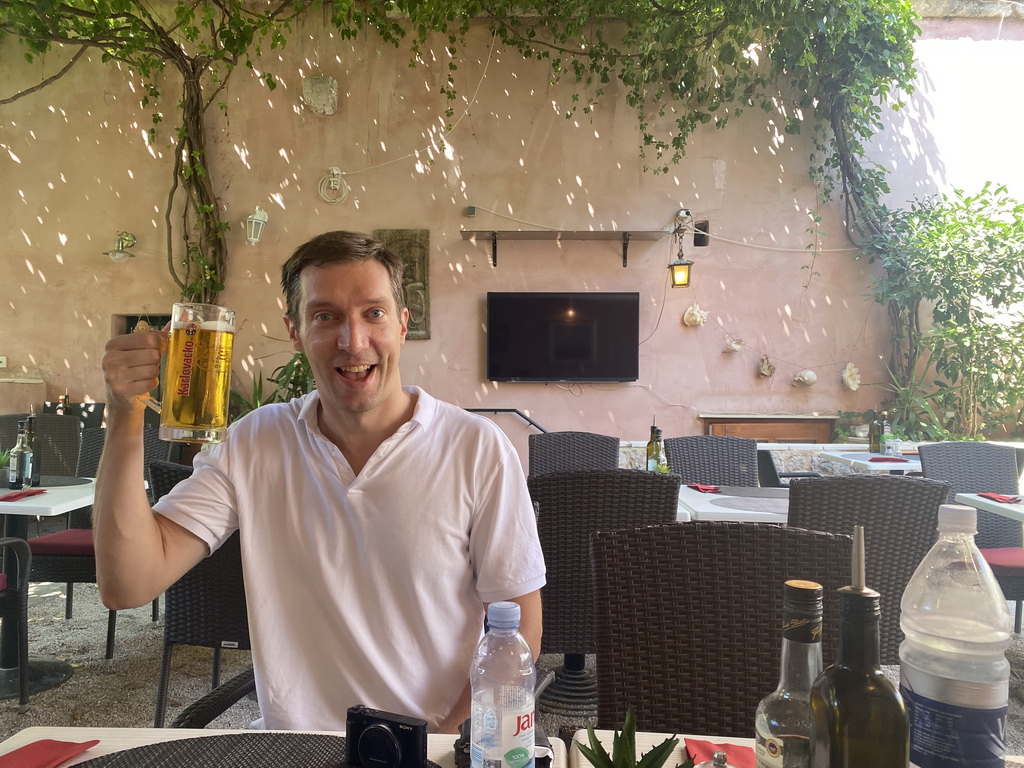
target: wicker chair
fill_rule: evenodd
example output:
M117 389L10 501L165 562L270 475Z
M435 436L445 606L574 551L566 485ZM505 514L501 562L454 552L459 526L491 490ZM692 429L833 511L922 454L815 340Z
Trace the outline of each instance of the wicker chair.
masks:
M748 438L716 435L698 435L684 437L668 438L664 441L668 465L672 472L681 476L684 483L696 483L731 486L755 487L759 485L756 441Z
M594 469L616 469L619 465L619 438L586 432L567 431L528 435L530 476L557 472Z
M853 475L815 479L794 479L790 484L788 523L792 527L836 533L852 534L854 525L864 525L866 584L881 593L880 646L881 664L888 665L899 664L898 650L904 636L900 628L900 602L907 583L919 564L936 540L938 506L946 501L949 483L892 475Z
M544 607L542 653L561 653L565 655L563 666L556 673L556 679L542 695L538 704L542 711L577 717L593 716L596 711L596 682L592 671L585 669L585 655L596 651L588 536L593 531L672 523L676 521L680 480L679 476L624 469L559 472L529 477L528 482L531 496L538 510L538 532L547 568L547 584L541 589Z
M989 443L964 441L922 445L919 449L924 477L950 482L949 502L953 502L956 493L982 493L987 492L1016 495L1020 492L1020 468L1017 451L1013 447ZM978 509L976 543L993 570L1007 599L1015 603L1014 630L1018 635L1021 631L1024 602L1024 550L1022 546L1022 524L1015 520Z
M96 583L96 569L95 550L90 519L91 507L69 514L68 529L28 539L32 554L31 581L66 583L65 617L69 620L73 617L74 599L74 583ZM77 452L78 462L75 468L75 475L81 477L96 477L106 432L101 428L89 428L81 432L81 450ZM167 455L171 444L154 438L156 430L144 430L145 442L150 456ZM116 624L116 611L111 610L108 614L105 659L113 659ZM152 621L159 621L159 597L152 602ZM76 422L72 417L51 415L54 419L62 419L67 422Z
M153 727L164 727L173 648L178 644L207 647L213 649L212 689L217 689L220 683L221 648L247 650L251 649L242 570L240 540L237 531L218 549L170 586L165 593L164 640ZM192 467L155 460L149 467L151 487L158 498L192 473Z
M19 706L19 711L23 712L27 711L29 700L29 684L28 629L28 611L29 575L31 556L30 551L25 540L14 537L0 538L0 548L7 564L7 558L17 558L17 570L9 565L10 574L0 574L0 579L3 583L0 589L0 617L3 621L5 631L9 622L14 622L17 630L17 651ZM4 632L10 638L10 632Z
M54 414L41 413L35 415L36 448L41 459L40 468L42 474L58 476L73 476L76 467L79 451L81 435L81 427L78 419ZM17 441L18 421L28 419L28 414L10 414L0 416L0 448L12 448Z
M595 533L591 540L595 593L595 618L597 630L598 728L619 728L628 710L635 712L638 730L673 733L703 733L729 737L750 735L757 702L778 685L783 582L796 578L816 581L824 587L823 651L826 665L835 655L838 643L838 600L834 591L849 581L852 544L850 537L759 523L695 522L684 524Z

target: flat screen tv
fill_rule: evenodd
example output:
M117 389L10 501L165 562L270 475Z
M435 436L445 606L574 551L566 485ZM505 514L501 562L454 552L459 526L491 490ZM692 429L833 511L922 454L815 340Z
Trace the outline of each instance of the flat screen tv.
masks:
M487 379L494 381L518 382L617 382L638 380L639 368L639 294L635 292L556 293L546 292L488 292L487 297Z

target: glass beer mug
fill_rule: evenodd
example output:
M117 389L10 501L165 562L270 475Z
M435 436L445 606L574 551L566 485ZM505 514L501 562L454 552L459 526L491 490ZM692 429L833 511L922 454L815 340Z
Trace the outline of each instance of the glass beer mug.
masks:
M163 397L159 406L151 397L142 399L161 414L159 435L162 440L196 443L214 443L223 441L227 429L232 348L235 329L235 311L224 307L193 303L175 303L172 310L165 373L162 379Z

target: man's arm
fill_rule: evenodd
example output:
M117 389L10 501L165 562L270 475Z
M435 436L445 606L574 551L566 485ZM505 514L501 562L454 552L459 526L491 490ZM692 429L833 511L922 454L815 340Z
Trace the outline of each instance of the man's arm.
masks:
M521 608L520 627L519 631L530 646L535 661L539 656L541 647L542 629L542 608L540 591L538 590L516 598L510 598L510 602L517 602ZM458 733L459 725L466 719L470 717L471 711L471 689L468 681L460 697L446 718L438 725L437 733Z
M157 332L145 332L116 337L108 342L103 360L104 375L107 387L107 431L98 472L93 512L93 529L97 567L97 581L104 604L111 609L137 607L152 601L207 554L206 543L174 522L152 512L143 484L144 454L142 437L144 406L137 398L156 388L165 335Z

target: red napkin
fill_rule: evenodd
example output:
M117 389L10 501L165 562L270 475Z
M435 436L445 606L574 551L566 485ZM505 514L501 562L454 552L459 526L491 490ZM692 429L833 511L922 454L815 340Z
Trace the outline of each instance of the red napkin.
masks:
M908 460L900 457L890 456L874 456L868 459L869 462L907 462Z
M66 761L84 752L99 743L98 739L79 743L44 739L23 746L5 755L0 755L0 768L55 768Z
M710 485L704 485L696 483L688 483L687 487L703 493L720 493L721 491L718 486Z
M724 751L727 756L727 763L735 768L755 768L755 761L754 748L747 746L728 744L716 744L712 742L687 738L685 742L687 752L696 764L705 761L711 761L715 751Z
M47 489L26 489L12 492L0 497L0 502L9 502L18 501L24 498L40 494L45 493Z
M1021 497L1017 496L1000 494L989 492L985 492L983 493L979 493L978 496L1001 503L1021 503Z

